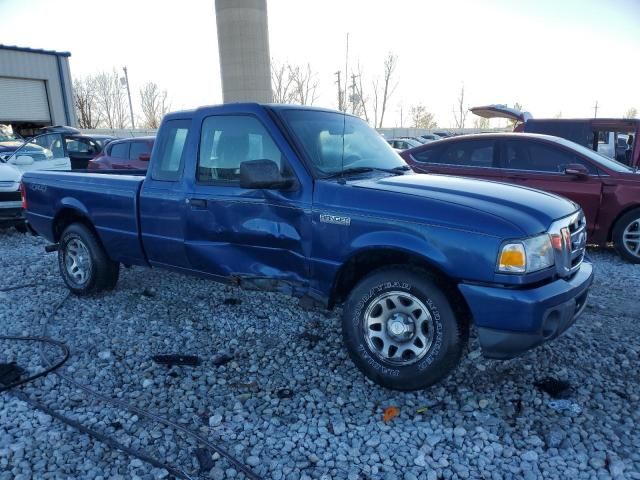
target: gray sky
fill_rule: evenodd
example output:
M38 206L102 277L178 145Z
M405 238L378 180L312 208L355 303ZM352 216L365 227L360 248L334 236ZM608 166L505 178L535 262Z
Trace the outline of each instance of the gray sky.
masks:
M359 61L365 74L365 86L382 73L382 62L389 51L398 55L397 86L384 126L398 126L402 104L406 116L411 104L424 103L442 127L453 124L452 109L461 86L464 82L467 105L520 102L537 117L553 116L561 112L564 117L592 117L595 100L599 103L598 116L620 116L630 107L640 108L640 0L533 0L529 1L481 0L422 1L268 0L270 47L273 59L295 63L310 62L319 79L317 106L337 107L334 71L345 68L345 33L350 32L349 70ZM151 79L167 90L174 110L221 102L214 0L0 0L0 43L30 47L70 51L72 75L82 76L127 65L136 104L140 85Z

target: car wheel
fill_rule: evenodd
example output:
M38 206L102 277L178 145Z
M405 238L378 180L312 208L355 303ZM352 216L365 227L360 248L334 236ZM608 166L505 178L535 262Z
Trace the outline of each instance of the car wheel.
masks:
M27 225L25 223L22 223L14 225L14 227L19 233L26 234L28 231Z
M353 361L364 374L379 385L395 390L417 390L433 385L448 375L458 365L466 339L465 328L456 316L447 296L427 272L397 266L377 270L360 281L350 294L344 306L342 322L344 342Z
M623 215L616 223L614 227L612 236L615 247L621 256L628 261L634 263L640 263L640 209L636 209Z
M119 263L113 261L108 257L95 233L86 226L79 223L74 223L67 227L62 234L59 243L58 258L59 268L63 279L68 288L77 295L84 295L105 290L112 290L116 285L119 275Z

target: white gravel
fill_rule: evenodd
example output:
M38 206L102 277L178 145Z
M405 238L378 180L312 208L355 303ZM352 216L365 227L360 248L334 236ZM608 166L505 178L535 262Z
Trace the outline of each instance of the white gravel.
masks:
M385 390L366 380L352 364L341 344L339 312L304 311L294 299L276 294L245 292L201 279L139 268L123 269L117 289L111 293L82 299L71 296L51 322L48 335L66 341L73 355L61 371L99 391L174 420L214 442L218 442L266 478L382 479L493 478L619 478L640 479L640 380L640 267L622 262L611 250L590 250L597 274L587 310L575 326L558 340L512 361L500 362L482 359L475 338L460 368L442 384L422 392L404 393ZM79 433L4 392L0 396L0 480L36 478L169 478L167 473ZM27 395L84 424L200 478L242 478L226 460L208 452L204 470L197 459L198 442L181 433L91 398L53 374L21 388ZM34 282L38 286L0 294L0 332L16 335L41 334L45 314L67 293L58 275L56 256L43 253L44 239L0 231L0 288ZM39 366L38 346L0 342L0 362L13 360L35 372ZM203 359L199 367L167 367L154 364L149 357L161 353L197 354ZM547 377L568 381L573 388L559 404L532 384ZM383 410L390 406L399 407L400 415L387 424L382 422ZM227 353L233 360L216 367L216 359Z

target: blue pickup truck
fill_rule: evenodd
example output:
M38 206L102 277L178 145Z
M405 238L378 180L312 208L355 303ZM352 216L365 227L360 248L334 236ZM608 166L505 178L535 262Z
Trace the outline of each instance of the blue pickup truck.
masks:
M230 104L168 114L160 127L146 175L31 171L24 175L22 189L30 226L53 243L48 250L57 250L61 275L71 291L81 295L115 288L121 264L170 269L248 288L289 293L308 306L342 307L343 339L354 363L372 380L388 388L408 390L426 387L444 378L458 363L473 323L486 357L510 358L562 334L583 311L593 277L592 266L585 258L585 218L577 204L552 194L505 184L438 175L416 175L373 129L356 117L325 109L280 105Z

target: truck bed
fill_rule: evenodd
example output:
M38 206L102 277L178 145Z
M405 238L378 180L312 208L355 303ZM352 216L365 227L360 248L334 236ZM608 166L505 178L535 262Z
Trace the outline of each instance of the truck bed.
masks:
M110 258L126 264L146 264L145 256L142 248L138 223L138 209L139 193L144 177L137 174L72 172L32 171L24 174L23 179L29 206L27 216L28 222L39 232L52 242L57 242L54 221L65 213L65 207L72 208L84 213L92 222Z

